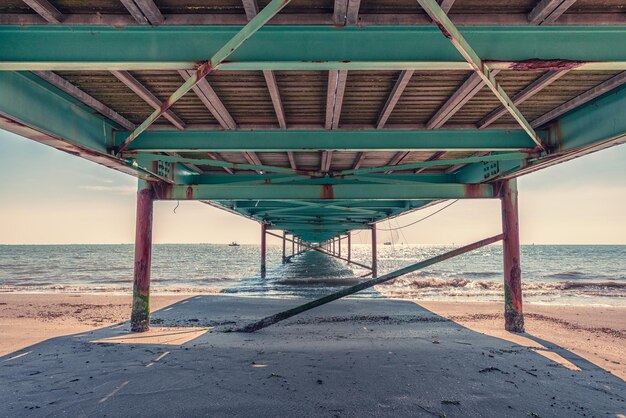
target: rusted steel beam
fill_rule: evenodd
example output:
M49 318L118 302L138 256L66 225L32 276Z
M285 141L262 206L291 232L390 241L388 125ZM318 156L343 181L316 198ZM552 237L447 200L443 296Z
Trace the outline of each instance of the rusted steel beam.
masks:
M513 104L518 105L524 102L551 84L559 79L571 70L567 69L566 70L554 71L548 71L539 78L530 84L512 98ZM506 109L502 106L501 106L494 110L478 122L476 126L480 129L483 129L490 125L499 119L499 118L508 113Z
M222 128L228 130L237 129L237 124L206 79L202 79L192 89L196 95L203 103L218 122ZM189 79L193 74L193 72L189 70L179 70L178 72L185 81Z
M46 0L22 0L39 15L49 23L58 24L62 22L64 18L62 13L54 6L50 2Z
M387 100L379 117L379 118L376 126L378 130L383 128L409 82L414 72L413 70L403 70L400 74Z
M123 151L134 139L149 127L162 115L200 81L213 71L276 14L292 0L271 0L269 4L253 18L218 51L207 61L198 66L194 74L180 87L133 132L118 149L118 153Z
M247 325L236 330L240 332L254 332L301 313L360 291L391 280L401 276L427 267L496 242L502 240L504 235L500 234L462 247L417 263L408 266L377 278L374 278L331 294L324 297L262 319L261 320Z
M544 149L541 140L529 123L517 108L504 90L496 80L490 69L483 63L481 59L450 20L445 13L434 0L417 0L422 7L438 26L442 32L451 42L473 69L501 102L513 117L520 125L537 145L539 148Z
M626 83L626 71L620 73L608 80L598 85L561 105L547 113L537 118L531 122L531 125L536 128L544 125L562 115L620 86Z
M514 179L501 182L501 190L500 194L501 202L503 237L504 292L505 302L505 330L515 332L524 332L524 325L521 280L519 229L518 198L517 181Z
M50 71L34 71L33 73L49 83L95 110L108 119L127 129L132 130L136 127L134 124L124 117L93 97L66 80L55 73Z
M267 243L266 241L267 237L267 224L263 222L261 224L261 267L260 265L261 273L261 277L265 278L266 272L266 263Z
M450 97L429 120L426 125L426 129L439 129L443 125L485 86L484 82L478 74L473 72L466 80ZM492 70L492 75L495 75L500 71L496 70Z
M140 182L140 187L137 196L136 228L133 293L131 317L131 332L144 332L149 330L150 314L150 279L151 267L152 233L153 203L155 195L150 182Z
M110 71L113 75L130 89L148 104L155 109L160 109L163 103L155 96L142 84L127 71ZM186 124L173 112L170 109L164 112L163 116L174 125L177 129L182 130L186 129Z
M327 93L326 113L325 124L325 129L336 129L338 128L343 100L347 80L348 70L331 70L329 73Z
M574 4L576 0L540 0L528 15L528 21L534 25L541 25L547 23L553 23Z
M371 227L371 244L372 258L371 262L372 266L371 268L372 272L372 277L375 278L378 276L377 273L377 236L376 232L377 232L376 224L372 224Z

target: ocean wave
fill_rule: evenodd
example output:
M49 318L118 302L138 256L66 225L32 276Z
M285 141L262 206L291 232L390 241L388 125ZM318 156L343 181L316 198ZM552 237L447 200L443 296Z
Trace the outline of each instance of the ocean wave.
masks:
M562 279L566 280L573 279L583 278L587 276L585 273L577 271L571 271L569 272L562 272L550 274L543 276L546 278L558 279Z

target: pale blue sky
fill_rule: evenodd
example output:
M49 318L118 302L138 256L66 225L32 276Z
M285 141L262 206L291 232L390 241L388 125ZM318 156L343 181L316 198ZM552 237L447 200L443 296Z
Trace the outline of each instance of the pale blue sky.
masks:
M49 243L128 243L134 240L135 199L136 179L126 175L7 132L0 129L0 244ZM563 243L626 244L626 146L622 145L520 178L521 239L523 243ZM174 214L175 202L157 202L155 211L154 242L210 242L223 243L235 240L244 243L259 243L259 224L196 202L182 202ZM434 244L462 243L497 233L501 227L499 204L497 200L485 201L461 201L426 221L403 230L409 243ZM431 212L426 209L397 219L398 225L405 225ZM366 234L361 233L355 241L365 243ZM389 236L383 232L379 240L388 240ZM380 227L388 227L387 221Z

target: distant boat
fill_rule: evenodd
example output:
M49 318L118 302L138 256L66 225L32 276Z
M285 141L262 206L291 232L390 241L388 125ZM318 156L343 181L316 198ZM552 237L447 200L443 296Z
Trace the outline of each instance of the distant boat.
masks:
M392 242L384 242L384 245L392 245Z
M230 243L229 246L232 247L238 247L241 245L234 241Z

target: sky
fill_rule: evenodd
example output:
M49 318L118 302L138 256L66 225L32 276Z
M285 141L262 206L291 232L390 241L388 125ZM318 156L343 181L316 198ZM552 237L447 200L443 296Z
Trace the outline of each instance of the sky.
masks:
M132 243L134 239L136 178L4 131L0 129L0 244L47 244ZM518 180L520 212L520 235L522 244L626 244L626 145L621 145L525 176ZM260 238L259 223L195 202L162 202L155 202L153 243L227 243L233 241L258 245ZM494 200L462 200L425 221L403 229L401 235L379 232L379 242L391 240L419 244L463 244L501 232L500 201ZM405 215L394 220L378 224L383 228L406 225L434 211L437 207ZM354 238L354 243L369 243L369 233L360 233ZM269 244L277 244L277 240L270 238Z

